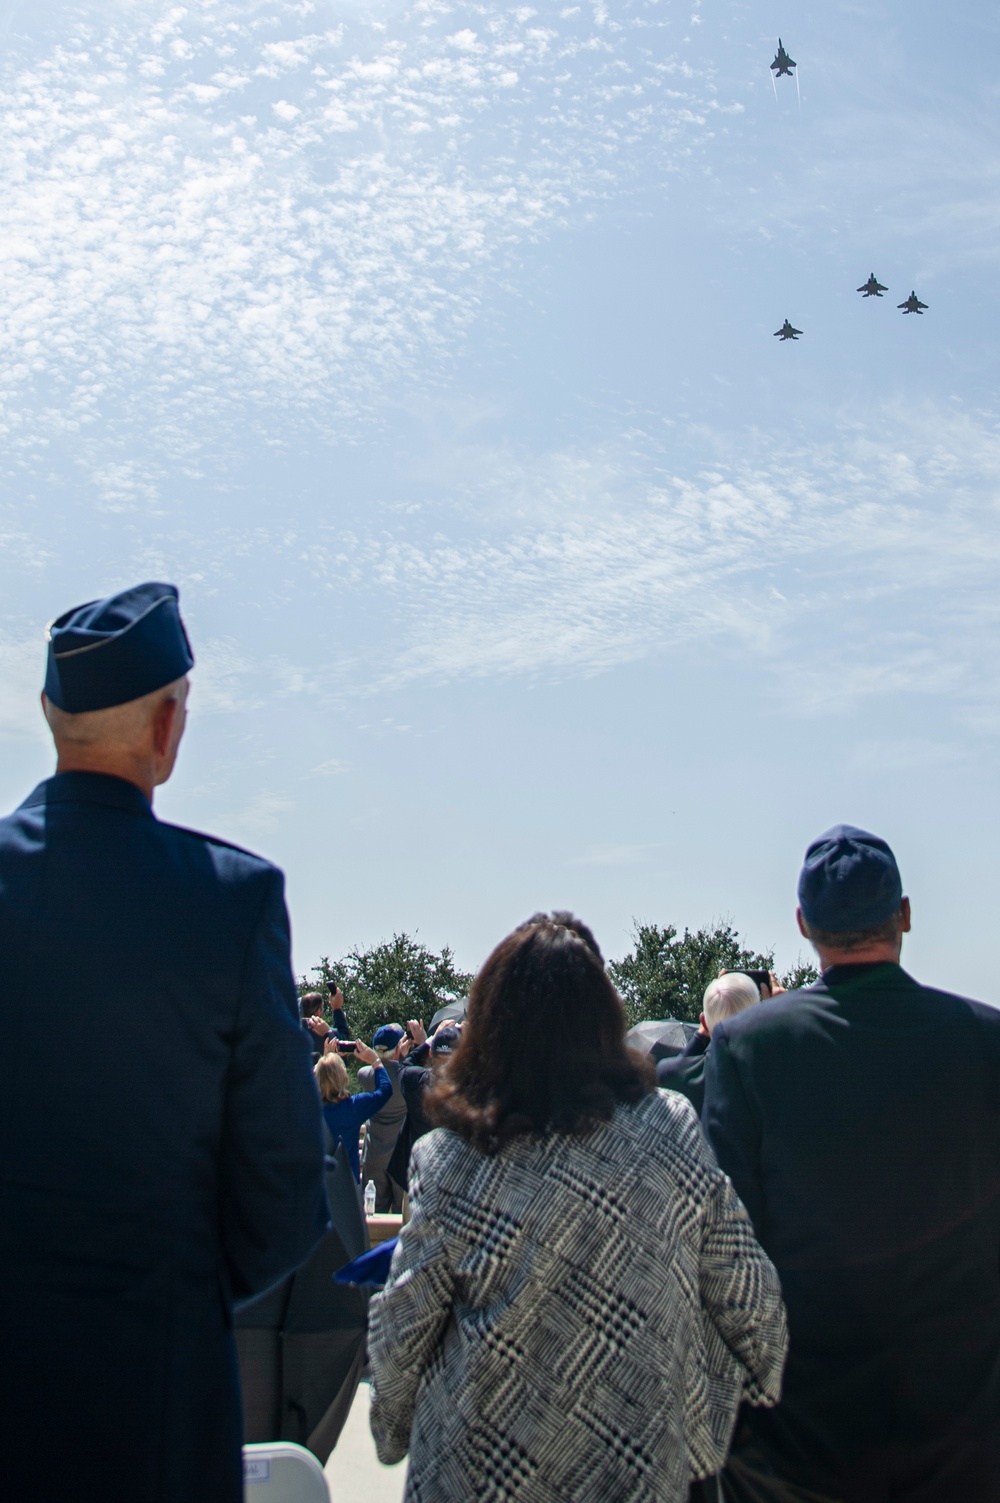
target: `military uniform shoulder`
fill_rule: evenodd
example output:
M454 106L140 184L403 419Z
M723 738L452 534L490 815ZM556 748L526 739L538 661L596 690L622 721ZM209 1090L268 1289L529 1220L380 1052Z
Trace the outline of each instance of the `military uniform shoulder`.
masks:
M183 843L191 842L238 858L238 864L259 872L274 872L281 876L279 868L265 858L224 839L182 826L160 821L160 829L176 837Z
M957 994L951 994L940 989L920 985L919 989L924 999L954 1012L966 1012L994 1028L1000 1028L1000 1007L984 1002Z

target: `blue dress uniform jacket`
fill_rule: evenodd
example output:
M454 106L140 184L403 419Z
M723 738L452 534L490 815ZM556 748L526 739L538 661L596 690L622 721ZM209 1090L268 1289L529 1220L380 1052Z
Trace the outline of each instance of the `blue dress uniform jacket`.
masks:
M753 1441L783 1477L834 1498L961 1498L964 1503L995 1503L1000 1493L995 1451L1000 1424L1000 1010L922 986L896 965L831 968L819 984L752 1007L716 1027L708 1053L704 1122L708 1137L750 1214L757 1236L778 1270L789 1315L790 1347L781 1403L775 1411L746 1414ZM957 1479L951 1490L939 1480L950 1472Z
M264 1290L304 1260L327 1226L319 1102L297 1013L281 872L259 858L213 839L157 821L141 790L115 777L76 772L53 776L0 824L0 1456L4 1495L30 1503L67 1496L93 1503L240 1503L242 1421L231 1321L231 1306ZM63 1016L60 1050L51 1049L52 1011Z

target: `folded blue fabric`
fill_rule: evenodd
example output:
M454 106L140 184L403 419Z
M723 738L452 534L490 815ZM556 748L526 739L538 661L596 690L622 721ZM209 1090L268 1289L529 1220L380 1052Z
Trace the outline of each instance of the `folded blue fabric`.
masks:
M398 1238L394 1238L384 1242L350 1262L334 1274L334 1281L340 1284L369 1287L383 1287L388 1279L392 1256L397 1244Z

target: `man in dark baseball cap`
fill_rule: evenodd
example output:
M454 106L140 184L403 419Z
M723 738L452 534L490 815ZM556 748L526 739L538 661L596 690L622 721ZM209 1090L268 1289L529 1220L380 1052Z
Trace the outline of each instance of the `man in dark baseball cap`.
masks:
M912 917L895 858L886 840L852 825L837 825L809 844L798 882L798 927L817 949L822 975L816 984L763 1003L717 1025L707 1060L704 1126L723 1169L730 1175L780 1276L789 1313L790 1349L781 1404L774 1410L746 1408L723 1479L728 1503L996 1503L1000 1496L1000 1010L919 984L898 963Z
M182 736L192 654L173 585L149 581L64 612L49 628L43 709L56 745L57 769L0 826L0 1056L3 1072L0 1129L0 1371L9 1376L0 1410L5 1497L56 1500L70 1484L77 1503L242 1503L242 1412L232 1328L232 1307L268 1289L307 1257L327 1226L319 1104L298 1014L281 873L265 860L217 839L160 821L153 812L154 791L171 775ZM72 984L70 1091L54 1094L48 1016L37 997ZM135 1048L138 1019L156 1042L143 1057Z

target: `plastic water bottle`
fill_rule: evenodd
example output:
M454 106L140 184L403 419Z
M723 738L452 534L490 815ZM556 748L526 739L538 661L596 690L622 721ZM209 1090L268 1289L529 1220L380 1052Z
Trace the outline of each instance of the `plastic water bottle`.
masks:
M374 1215L375 1211L376 1197L376 1187L373 1180L369 1179L365 1187L364 1194L364 1206L366 1218Z

